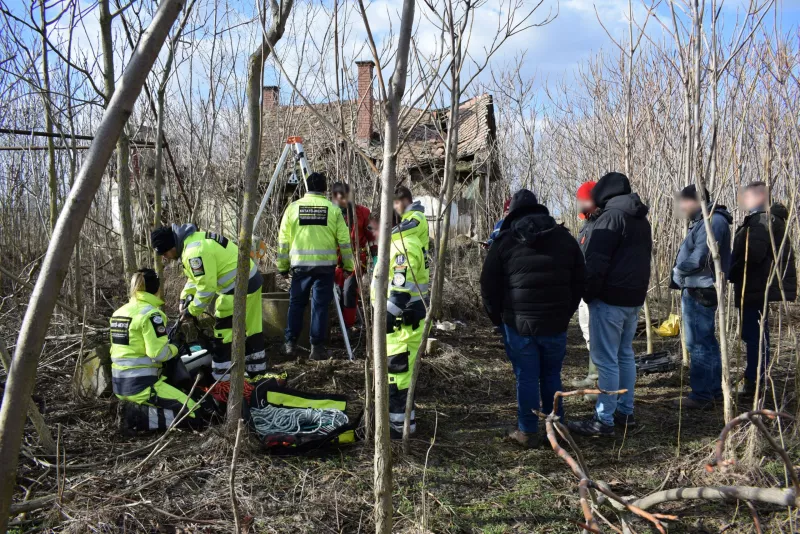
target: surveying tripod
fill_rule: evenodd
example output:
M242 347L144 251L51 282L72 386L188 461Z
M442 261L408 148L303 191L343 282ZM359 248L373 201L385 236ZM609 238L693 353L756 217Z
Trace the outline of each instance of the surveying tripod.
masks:
M294 136L288 138L269 183L254 220L253 227L254 231L271 196L278 178L284 167L290 153L293 153L293 169L296 169L296 165L299 165L302 176L302 181L297 179L296 171L293 170L292 176L287 183L301 183L306 186L306 180L310 174L309 167L305 155L302 143L302 137ZM354 358L350 343L346 325L341 311L339 298L335 288L333 292L335 304L340 326L348 354L348 357L351 362ZM253 243L260 242L253 235ZM358 261L358 256L356 256L354 261Z

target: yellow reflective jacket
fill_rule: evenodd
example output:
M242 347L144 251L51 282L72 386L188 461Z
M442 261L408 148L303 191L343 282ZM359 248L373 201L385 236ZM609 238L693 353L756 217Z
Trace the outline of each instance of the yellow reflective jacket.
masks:
M424 318L424 307L422 301L427 299L429 286L429 272L425 265L425 258L422 246L415 236L401 233L393 233L391 240L389 274L389 281L387 295L387 313L399 318L404 309L411 309L420 310ZM376 297L373 290L372 299Z
M419 201L415 201L407 207L401 216L401 220L399 224L392 229L392 240L399 234L415 237L422 248L424 259L424 268L426 272L422 275L427 285L429 278L430 257L428 248L430 239L428 222L425 216L424 207Z
M286 273L292 268L309 268L321 266L335 267L337 263L337 251L341 253L344 271L353 271L354 265L349 232L339 207L335 206L320 193L308 192L300 199L290 204L283 216L279 232L278 243L277 267L279 272Z
M220 234L196 230L184 236L182 241L181 260L187 280L181 295L181 301L190 295L194 297L188 307L189 313L196 317L201 315L208 307L218 294L230 294L234 290L239 247ZM256 266L251 258L249 277L251 279L259 273Z
M178 350L176 346L169 343L166 326L167 316L159 309L164 302L156 296L146 292L137 292L135 298L114 312L110 320L110 330L112 370L112 384L114 393L119 396L129 396L138 393L157 382L163 362L177 355Z

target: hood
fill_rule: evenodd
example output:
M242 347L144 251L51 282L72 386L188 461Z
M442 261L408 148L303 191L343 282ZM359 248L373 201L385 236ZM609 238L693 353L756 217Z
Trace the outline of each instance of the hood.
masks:
M789 215L788 209L784 205L780 203L773 203L770 208L770 213L775 216L785 221L788 219Z
M172 231L175 238L175 246L179 258L182 254L183 248L183 241L191 234L198 231L198 228L193 223L186 223L181 225L175 224L172 225Z
M511 225L511 230L515 239L521 243L531 246L535 246L537 242L547 238L558 226L553 218L549 214L544 206L540 206L541 210L535 210L516 219Z
M615 196L607 201L603 211L615 209L637 218L645 218L649 210L649 208L641 200L637 193L631 193L627 194Z
M514 221L527 214L536 213L549 215L547 208L539 204L535 195L530 191L526 189L522 189L513 194L509 207L509 211L502 223L500 230L504 230L509 229Z
M715 215L720 215L726 220L729 225L733 223L733 217L728 211L726 206L718 204L716 205L712 202L708 204L707 208L709 212L713 209ZM702 220L702 209L697 213L696 213L692 219L693 224L697 222Z
M623 195L629 195L632 190L627 176L621 173L616 172L612 172L603 176L597 183L592 190L592 197L597 207L604 209L609 200L615 197Z
M409 205L405 208L404 212L416 211L420 212L424 214L425 210L424 207L419 200L416 200Z

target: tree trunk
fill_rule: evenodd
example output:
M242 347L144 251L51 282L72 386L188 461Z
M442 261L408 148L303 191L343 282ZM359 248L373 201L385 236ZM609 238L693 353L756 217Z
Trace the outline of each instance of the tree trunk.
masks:
M36 369L46 333L60 289L68 271L71 255L94 196L101 183L106 166L113 152L115 143L133 109L136 100L171 27L183 6L183 0L162 0L150 25L143 35L121 79L120 88L109 101L93 142L87 152L80 172L59 216L21 327L11 368L8 374L0 414L0 533L7 530L9 509L14 491L17 465L26 412L35 380Z
M389 270L389 263L393 195L396 179L397 153L400 104L405 91L410 43L414 20L415 0L404 0L395 61L395 69L390 80L384 107L385 114L383 164L381 176L381 203L380 234L378 242L378 259L375 269L373 313L373 356L375 399L374 407L375 421L374 488L375 505L374 514L376 534L392 534L392 490L391 447L389 427L389 407L388 366L386 346L386 311Z
M55 163L55 147L53 135L53 126L52 107L50 99L50 83L48 55L46 9L44 0L40 0L40 5L42 49L42 98L45 111L45 129L47 133L48 171L49 206L49 228L51 235L58 215L58 188Z
M271 2L272 17L271 26L260 46L249 58L247 89L247 106L249 122L248 131L248 143L245 161L244 190L242 202L241 223L239 228L237 272L234 297L233 334L231 351L232 365L230 380L230 389L226 420L227 430L234 436L241 413L241 407L244 387L246 326L246 304L250 257L255 210L258 193L257 188L261 156L261 114L262 76L264 63L270 52L283 35L287 21L293 5L293 0L285 0L279 9L277 2Z

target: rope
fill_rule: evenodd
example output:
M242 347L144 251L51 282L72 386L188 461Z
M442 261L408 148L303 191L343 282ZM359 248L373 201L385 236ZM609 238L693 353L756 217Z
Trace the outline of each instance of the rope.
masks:
M262 436L277 434L328 434L348 423L348 416L343 412L336 409L292 408L282 408L269 405L262 409L254 408L250 410L253 424L257 433Z

